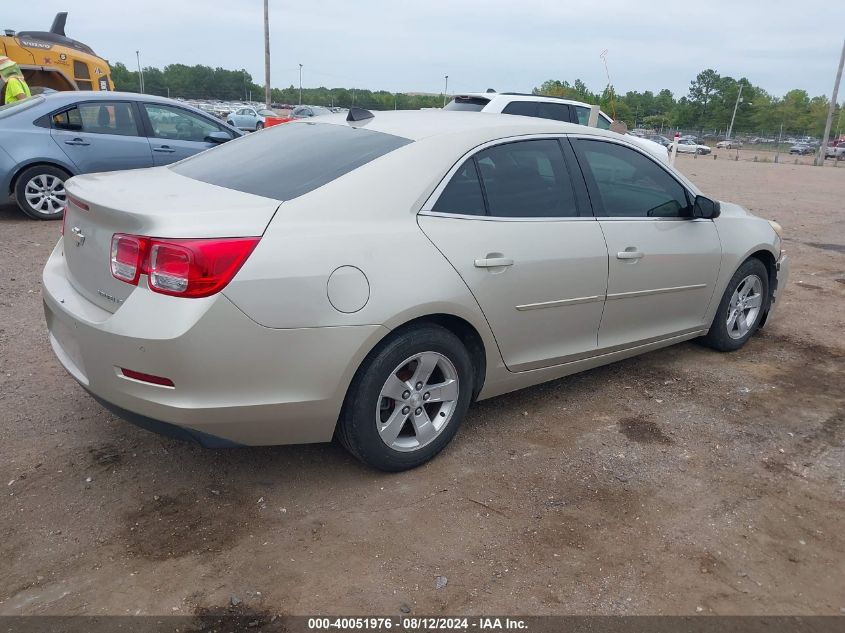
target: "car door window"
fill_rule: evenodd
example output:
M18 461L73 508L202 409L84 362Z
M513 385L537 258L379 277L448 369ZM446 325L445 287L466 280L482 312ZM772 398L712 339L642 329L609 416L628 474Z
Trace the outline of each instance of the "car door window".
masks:
M135 112L130 103L124 102L97 102L80 104L53 116L53 125L58 129L72 130L89 133L131 136L138 136L138 129Z
M150 121L154 137L161 139L204 142L207 136L214 132L224 131L231 136L228 130L197 114L175 107L159 104L145 103L144 107Z
M544 139L508 143L483 150L474 157L486 197L488 214L497 217L573 217L578 215L572 184L558 140Z
M520 115L524 116L537 117L537 103L530 101L515 101L508 104L502 111L503 114Z
M671 175L654 161L637 151L617 143L580 139L573 142L579 154L579 160L592 177L599 200L593 200L594 208L599 201L602 208L596 210L606 216L615 217L651 217L680 218L691 217L692 209L686 191Z
M485 215L485 205L475 160L471 157L461 166L451 179L433 207L433 211L443 213L470 215Z
M537 105L537 117L561 121L570 122L570 117L569 106L561 103L539 102Z

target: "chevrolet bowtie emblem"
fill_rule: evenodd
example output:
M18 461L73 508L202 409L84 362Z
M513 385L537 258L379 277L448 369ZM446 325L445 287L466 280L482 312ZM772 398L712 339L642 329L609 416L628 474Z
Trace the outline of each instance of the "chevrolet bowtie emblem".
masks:
M71 233L76 243L76 246L79 247L83 245L86 237L85 235L79 227L74 227L71 229Z

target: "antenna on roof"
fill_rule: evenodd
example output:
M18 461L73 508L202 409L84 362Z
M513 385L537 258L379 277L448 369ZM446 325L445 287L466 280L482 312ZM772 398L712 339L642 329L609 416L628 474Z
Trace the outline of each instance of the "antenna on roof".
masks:
M368 110L361 108L351 107L345 120L350 122L366 120L367 119L374 118L374 114Z
M486 91L486 93L496 93L496 90L492 88L488 88Z

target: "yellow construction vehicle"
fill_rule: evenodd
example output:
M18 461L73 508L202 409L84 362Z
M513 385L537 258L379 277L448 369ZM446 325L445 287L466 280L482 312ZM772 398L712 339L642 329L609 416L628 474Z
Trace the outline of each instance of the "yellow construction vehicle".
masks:
M27 82L35 93L38 87L56 90L114 90L107 60L98 57L90 47L65 35L67 12L57 13L49 32L25 31L17 33L10 29L5 29L0 37L0 55L6 55L20 66Z

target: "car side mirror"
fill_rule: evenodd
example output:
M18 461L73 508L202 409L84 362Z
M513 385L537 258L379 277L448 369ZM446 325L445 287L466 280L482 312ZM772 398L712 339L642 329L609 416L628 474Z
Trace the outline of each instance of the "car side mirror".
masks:
M204 139L207 142L220 144L229 141L232 137L228 133L221 131L210 132Z
M720 216L720 203L701 195L697 195L694 202L693 209L693 217L705 219L714 219Z

